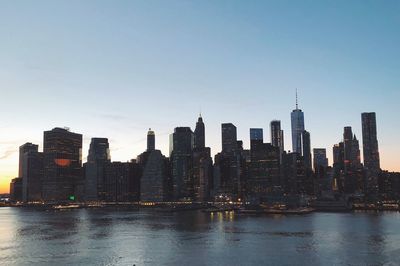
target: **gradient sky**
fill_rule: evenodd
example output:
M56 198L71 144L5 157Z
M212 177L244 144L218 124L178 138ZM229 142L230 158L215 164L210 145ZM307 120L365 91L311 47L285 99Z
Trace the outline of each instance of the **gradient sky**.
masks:
M249 148L249 127L264 127L264 139L270 141L269 122L274 119L282 120L286 149L291 150L290 125L290 113L295 105L295 88L299 89L299 104L305 113L305 128L311 132L312 148L327 148L330 162L333 144L342 140L343 126L352 126L356 135L361 139L361 112L374 110L377 114L378 132L382 168L400 172L400 127L399 110L400 88L400 7L399 1L215 1L130 1L19 1L0 1L0 192L7 192L10 179L17 175L18 147L27 141L39 144L42 150L43 131L58 126L68 126L72 131L84 134L84 161L91 137L109 137L112 160L127 161L144 151L146 132L150 127L156 131L156 147L168 156L168 135L177 126L194 126L201 109L206 126L206 144L211 147L214 154L221 149L220 123L231 122L237 126L239 136Z

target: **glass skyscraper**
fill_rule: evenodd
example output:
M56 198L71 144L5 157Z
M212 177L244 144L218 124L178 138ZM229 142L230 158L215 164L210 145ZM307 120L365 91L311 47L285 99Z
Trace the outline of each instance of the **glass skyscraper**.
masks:
M293 152L300 153L298 154L302 155L302 133L303 133L305 129L304 120L304 114L301 109L298 109L298 105L296 102L296 109L292 111L291 115L291 119L292 139L292 146Z
M377 183L378 175L380 171L380 159L378 145L377 135L376 114L373 112L369 113L362 113L362 128L363 146L364 164L367 176L367 184L369 192L376 192L377 188Z

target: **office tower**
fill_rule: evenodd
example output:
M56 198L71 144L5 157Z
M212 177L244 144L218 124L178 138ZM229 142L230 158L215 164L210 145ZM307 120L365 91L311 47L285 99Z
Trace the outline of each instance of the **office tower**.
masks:
M362 130L363 144L364 166L366 171L367 181L367 188L370 193L375 193L377 189L377 182L378 176L380 172L380 159L378 145L377 135L376 114L373 112L369 113L362 113Z
M352 132L352 128L348 126L344 128L343 139L343 172L342 179L344 179L344 193L353 193L357 191L357 190L361 190L363 186L361 166L360 157L359 143L356 137Z
M303 133L305 129L304 120L304 114L301 109L298 108L297 93L296 91L296 109L292 111L291 115L291 119L292 139L292 148L293 152L300 153L298 154L302 155L302 133Z
M211 193L213 186L213 164L211 156L211 149L207 147L202 148L194 148L192 158L192 171L194 187L194 197L195 201L200 202L204 202L210 199Z
M195 201L200 202L204 202L210 199L211 195L211 191L213 187L213 164L211 156L211 149L205 146L205 128L202 117L200 116L196 124L196 128L194 134L194 147L192 155L192 176L194 188L194 197Z
M153 132L150 128L147 134L147 151L151 151L155 150L155 135L154 130Z
M326 156L326 149L318 148L314 148L313 151L314 158L313 161L314 166L314 170L317 175L317 176L322 177L325 172L327 167L328 167L328 159Z
M304 159L304 165L308 170L312 169L311 149L311 146L310 133L307 131L303 131L302 135L301 133L302 141L302 152Z
M85 173L85 190L84 197L86 201L104 200L104 167L106 163L111 161L110 154L108 139L106 138L92 138L91 141L87 161L84 165Z
M224 123L221 125L222 133L222 151L225 152L234 152L237 148L237 131L236 126L235 126L231 123Z
M43 154L38 152L38 145L30 143L26 143L19 147L19 177L22 178L22 201L26 202L39 201L41 200L41 181L43 177Z
M257 148L257 146L259 146L263 144L263 129L261 128L250 128L250 151L258 149Z
M169 163L167 158L162 155L161 151L157 150L153 150L147 154L145 161L138 161L139 164L143 165L143 172L142 176L140 180L140 200L143 202L162 202L168 200L168 175L169 169L168 165ZM144 155L140 158L143 159Z
M201 115L200 115L196 124L196 125L194 133L194 148L204 148L205 146L205 126L202 119Z
M146 202L162 202L167 200L171 198L171 192L172 186L170 178L170 170L169 161L166 157L162 155L161 151L155 149L155 148L148 150L138 156L136 161L140 168L142 172L139 183L140 185L140 200ZM155 136L154 131L151 135Z
M236 128L233 124L229 123L225 123L221 125L222 145L222 151L215 155L215 162L214 166L216 170L214 173L216 178L218 182L214 187L219 189L214 191L217 194L227 196L232 199L237 199L241 197L241 193L243 185L242 178L242 151L241 142L237 140L237 135Z
M30 150L32 151L25 152L21 159L23 159L22 184L23 188L22 193L22 198L24 202L38 202L42 200L42 190L41 192L44 169L43 165L44 159L43 153L34 150Z
M304 158L300 154L296 153L284 153L282 157L283 172L282 173L282 184L284 192L288 195L301 195L306 194L310 195L314 193L314 185L312 177L307 173L307 169L304 165Z
M258 140L263 141L263 129L261 128L250 128L250 140Z
M271 143L274 147L278 147L280 151L281 155L283 153L284 149L284 133L282 129L281 128L281 121L277 120L273 120L270 124L271 138Z
M139 186L141 171L139 165L134 162L106 162L104 165L104 195L102 195L104 201L111 202L134 202L139 200L140 193L139 190Z
M193 187L193 182L191 173L192 165L193 134L193 131L188 127L177 127L174 131L172 141L173 141L172 145L173 147L171 155L172 171L173 194L174 200L193 198L194 194Z
M251 160L249 165L246 189L247 191L247 201L255 203L265 202L268 195L272 192L275 187L280 185L280 151L278 147L274 147L269 143L263 143L252 146L250 151L251 155Z
M69 199L76 199L80 196L78 192L80 192L83 186L82 181L82 159L81 155L82 143L82 135L70 132L69 129L55 128L52 130L44 132L44 176L42 184L42 192L43 200L52 202L56 201L66 201Z
M352 158L353 138L352 128L350 127L345 127L344 130L343 138L344 148L344 165L345 171L347 171L351 164Z
M25 144L19 147L19 177L22 177L23 169L23 157L25 153L30 152L38 152L38 145L30 143L25 143Z
M352 147L352 155L351 153L352 167L354 167L355 169L359 169L362 168L360 154L359 142L355 135L353 136Z
M340 168L340 169L344 168L344 143L342 142L338 143L340 144L335 144L333 147L333 166L336 167Z
M345 127L344 130L343 138L344 150L344 169L345 173L354 171L356 169L360 167L360 156L359 143L355 135L353 135L352 128L350 127Z
M22 195L23 183L22 178L18 177L13 179L12 179L10 183L10 200L13 202L18 202L22 201Z

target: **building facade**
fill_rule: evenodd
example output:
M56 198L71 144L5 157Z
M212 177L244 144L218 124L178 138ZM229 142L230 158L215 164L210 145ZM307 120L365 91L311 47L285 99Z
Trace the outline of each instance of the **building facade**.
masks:
M83 180L82 169L82 135L80 134L70 132L69 129L59 128L55 128L52 130L44 132L44 176L42 184L42 191L43 201L52 202L66 201L70 199L78 199L82 197Z

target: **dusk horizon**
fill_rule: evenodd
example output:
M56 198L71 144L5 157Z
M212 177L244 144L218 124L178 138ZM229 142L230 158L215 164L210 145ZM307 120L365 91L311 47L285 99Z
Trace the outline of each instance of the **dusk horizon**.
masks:
M400 1L344 0L248 0L123 0L51 1L5 0L0 2L0 111L2 115L0 130L0 264L13 265L338 265L399 265L400 257L397 251L400 241L400 137L399 101L400 97Z
M2 39L1 52L0 87L3 93L0 109L3 114L3 123L0 135L0 192L6 192L10 179L16 176L18 146L26 142L41 143L43 131L59 126L66 126L85 135L83 155L87 155L89 139L97 136L110 138L112 155L115 160L126 161L141 153L145 146L144 138L148 128L154 129L158 137L157 146L165 155L168 150L168 136L176 126L193 126L199 113L203 113L207 126L207 142L215 155L220 148L220 123L231 122L237 125L239 138L249 145L249 127L263 127L267 132L269 122L274 119L281 119L286 139L290 136L290 113L295 106L295 88L299 90L299 103L304 112L307 126L312 136L312 147L327 148L328 157L332 163L331 147L340 140L343 126L352 126L361 140L360 113L368 111L377 112L378 132L383 168L393 171L400 171L400 164L396 156L400 141L395 135L400 129L400 121L396 119L397 101L400 95L398 71L400 56L395 44L400 42L397 30L400 23L395 14L399 7L397 2L390 2L386 5L365 1L315 3L257 2L246 4L241 2L221 1L217 3L168 1L154 5L143 2L119 2L112 4L102 1L79 3L40 1L36 2L1 3L0 15ZM291 150L291 144L287 142L284 149Z

